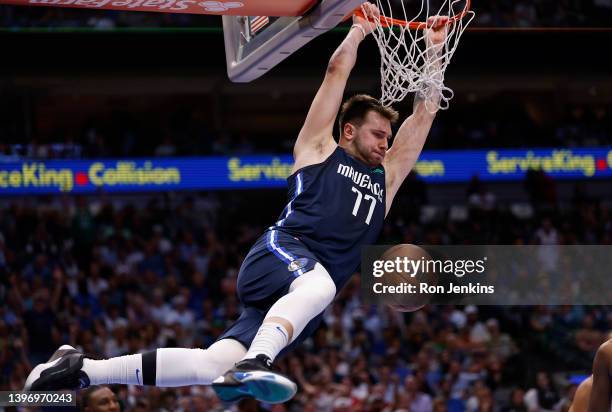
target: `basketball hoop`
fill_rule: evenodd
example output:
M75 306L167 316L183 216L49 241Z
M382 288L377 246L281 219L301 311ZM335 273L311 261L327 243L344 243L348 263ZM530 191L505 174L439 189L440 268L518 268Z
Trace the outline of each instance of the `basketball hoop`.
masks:
M375 0L380 13L380 19L373 22L376 26L372 33L378 45L381 56L381 103L387 106L403 100L409 93L417 93L426 100L427 110L433 113L440 109L447 109L454 92L444 84L444 73L457 47L463 33L476 14L470 10L470 0L421 0L420 10L412 16L408 13L406 6L411 0L401 0L392 2L392 0ZM435 16L444 16L447 34L446 40L440 44L428 44L426 34L430 26L429 19ZM363 11L359 8L355 13L363 17ZM438 3L440 7L431 7L434 2ZM411 2L418 4L418 0Z

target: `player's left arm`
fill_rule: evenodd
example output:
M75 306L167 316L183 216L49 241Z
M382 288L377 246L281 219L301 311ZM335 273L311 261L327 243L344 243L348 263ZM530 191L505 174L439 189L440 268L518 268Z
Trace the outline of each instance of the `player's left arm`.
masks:
M425 98L417 93L414 103L412 115L405 120L400 127L395 137L392 147L388 150L383 164L386 172L386 213L388 213L394 198L399 188L414 166L422 150L436 114L431 109L437 107L440 100L439 92ZM426 31L426 40L429 44L428 63L434 67L439 65L440 56L443 51L447 33L446 18L439 16L432 16L429 21L431 26Z
M588 407L588 412L609 412L612 399L611 389L612 381L611 375L612 369L612 341L607 341L598 348L593 363L593 370L591 392Z

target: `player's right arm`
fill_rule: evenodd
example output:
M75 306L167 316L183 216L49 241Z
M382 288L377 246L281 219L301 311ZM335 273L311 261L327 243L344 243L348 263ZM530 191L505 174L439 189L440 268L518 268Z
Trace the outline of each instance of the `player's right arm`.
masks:
M372 31L375 25L358 16L353 16L353 26L346 37L333 54L328 64L324 79L311 105L305 121L295 144L293 153L295 162L293 171L309 165L319 163L329 156L337 146L333 136L334 123L342 101L344 92L348 78L356 62L358 45L363 41L365 36ZM367 16L373 19L379 17L378 9L372 4L365 2L364 7Z
M588 406L588 412L609 412L611 400L611 389L612 381L611 377L612 365L612 341L607 341L598 348L593 363L593 371L591 393Z

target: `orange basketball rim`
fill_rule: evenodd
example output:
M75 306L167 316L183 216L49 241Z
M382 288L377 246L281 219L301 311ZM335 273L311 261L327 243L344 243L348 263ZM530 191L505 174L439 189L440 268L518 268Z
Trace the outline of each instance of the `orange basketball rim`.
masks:
M393 18L382 15L381 14L380 19L381 26L386 27L399 26L403 27L407 27L413 30L420 30L424 29L428 27L428 23L424 21L408 21L400 19ZM463 19L470 10L471 4L471 0L466 0L465 6L461 13L459 13L451 17L447 17L441 16L446 19L445 25L450 25ZM354 11L354 14L363 17L365 17L360 7Z

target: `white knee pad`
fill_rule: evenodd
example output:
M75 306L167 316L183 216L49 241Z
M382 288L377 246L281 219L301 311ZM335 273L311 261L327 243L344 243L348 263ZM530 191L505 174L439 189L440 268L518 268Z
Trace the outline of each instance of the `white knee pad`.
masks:
M290 322L293 327L293 333L291 341L295 340L309 322L323 311L333 301L336 292L336 288L334 283L326 269L321 265L317 263L313 269L295 279L291 284L288 293L277 301L270 309L266 315L266 318L276 317L284 319Z
M307 289L311 299L323 307L321 311L325 309L334 299L336 292L336 286L326 269L321 264L316 263L314 268L310 271L300 276L294 280L290 286L289 292L293 292L298 289L306 291Z

